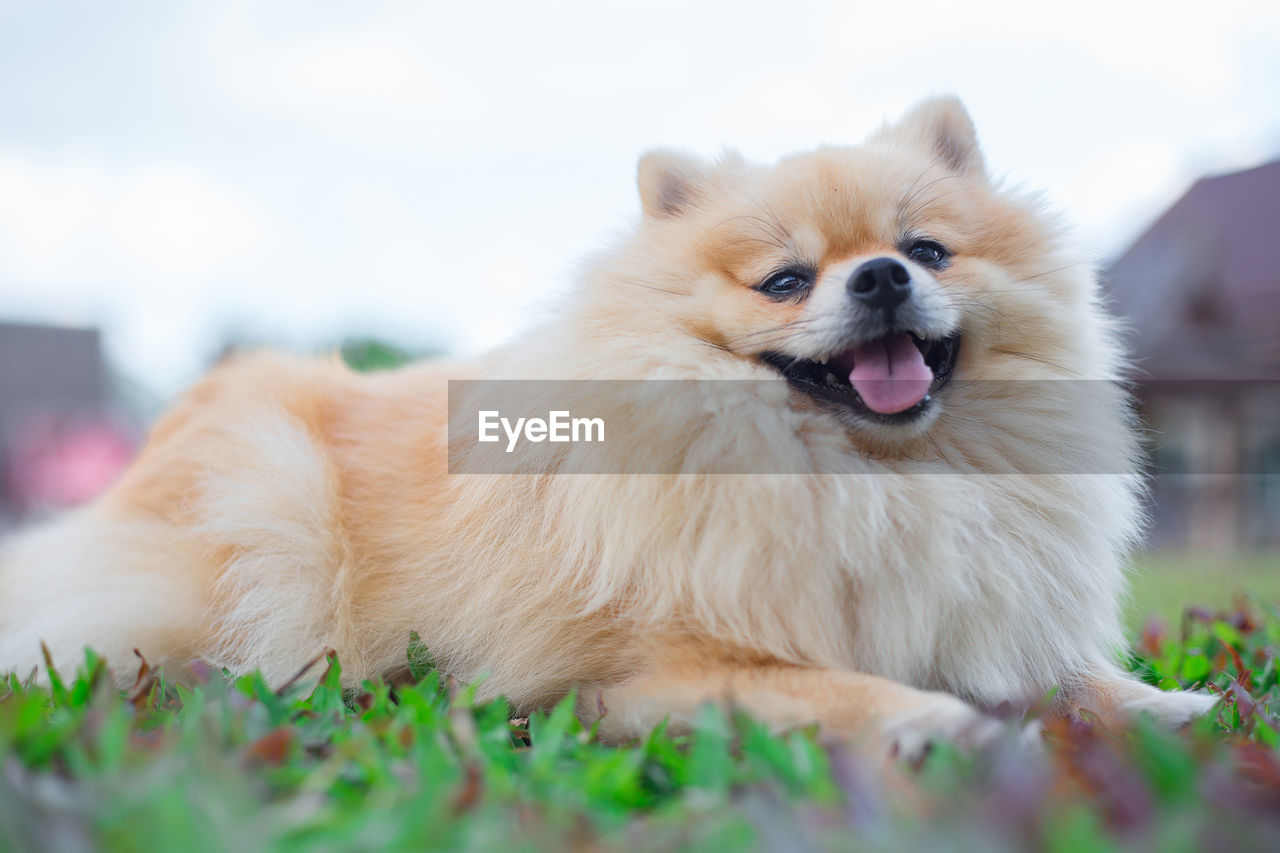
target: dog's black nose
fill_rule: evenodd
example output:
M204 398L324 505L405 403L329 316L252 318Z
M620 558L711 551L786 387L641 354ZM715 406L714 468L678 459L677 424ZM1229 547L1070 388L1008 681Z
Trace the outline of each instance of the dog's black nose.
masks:
M910 272L899 262L887 256L868 261L857 268L849 279L848 288L853 298L870 307L891 311L908 298L912 288Z

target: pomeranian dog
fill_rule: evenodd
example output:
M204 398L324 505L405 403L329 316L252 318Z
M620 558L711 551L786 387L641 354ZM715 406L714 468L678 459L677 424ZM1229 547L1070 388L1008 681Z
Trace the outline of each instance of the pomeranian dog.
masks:
M46 647L55 666L73 668L89 645L127 682L140 650L151 662L199 659L281 683L326 647L338 651L348 681L404 675L407 637L416 630L442 670L528 712L578 690L580 713L613 740L640 735L664 719L685 725L703 702L729 700L780 727L817 722L828 731L909 755L937 736L978 745L1003 728L989 714L1003 703L1032 703L1052 694L1049 714L1090 712L1115 725L1142 711L1175 726L1211 708L1213 697L1147 687L1117 666L1126 553L1141 530L1136 437L1121 379L1125 363L1089 265L1073 254L1035 198L1003 188L988 175L968 114L955 98L926 100L858 147L824 147L762 168L729 153L715 163L657 150L638 163L642 218L634 232L595 259L556 315L504 348L472 361L431 363L362 376L337 363L254 354L218 367L158 422L137 462L98 503L15 537L0 553L0 669L30 672ZM487 380L623 380L591 398L617 469L583 472L571 447L524 444L513 472L485 467L506 442L478 444L450 413ZM649 380L695 380L712 390L645 403Z

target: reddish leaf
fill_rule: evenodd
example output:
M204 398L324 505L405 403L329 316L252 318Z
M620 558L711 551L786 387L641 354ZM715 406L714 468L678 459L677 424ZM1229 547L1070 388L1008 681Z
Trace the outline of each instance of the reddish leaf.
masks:
M1168 625L1158 615L1152 615L1145 622L1142 630L1141 647L1144 652L1151 656L1158 656L1161 652Z
M477 765L473 763L467 763L465 771L466 775L462 785L454 797L451 806L452 813L456 816L466 812L473 808L480 798L482 790L482 779L480 771Z
M250 758L273 764L280 764L285 760L290 745L295 737L292 729L283 727L274 730L256 741L250 746L247 754Z
M153 671L151 667L139 649L135 648L134 652L140 660L139 670L133 686L130 691L128 700L136 710L141 711L152 705L152 694L158 680L158 670Z
M302 666L296 673L277 688L276 693L277 696L283 696L286 691L302 679L306 674L310 670L322 660L335 653L332 649L326 648ZM324 681L324 676L322 676L320 681ZM324 674L328 675L328 668Z
M1233 679L1228 689L1231 695L1234 697L1240 717L1242 722L1252 717L1257 706L1257 702L1239 681Z
M598 719L603 719L608 713L608 709L603 700L603 691L597 691L596 698L596 703Z

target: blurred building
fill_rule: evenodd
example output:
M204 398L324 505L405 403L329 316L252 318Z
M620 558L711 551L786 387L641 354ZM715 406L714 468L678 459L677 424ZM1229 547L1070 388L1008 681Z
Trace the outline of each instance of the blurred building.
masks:
M1116 311L1130 323L1130 346L1137 362L1140 400L1151 435L1155 477L1152 492L1153 545L1209 548L1280 546L1280 161L1255 168L1199 180L1112 265L1106 276Z
M37 512L70 507L90 499L112 482L132 456L136 443L130 424L118 414L97 330L0 323L0 529Z

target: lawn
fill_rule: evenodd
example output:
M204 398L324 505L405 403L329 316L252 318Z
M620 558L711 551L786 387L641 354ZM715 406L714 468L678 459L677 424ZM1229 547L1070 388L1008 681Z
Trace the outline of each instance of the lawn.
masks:
M1126 734L1104 732L1085 721L1048 724L1044 753L1028 752L1009 740L984 753L968 756L941 744L917 767L876 767L842 744L827 743L810 730L773 734L747 716L706 708L691 736L672 736L661 729L624 748L601 745L573 719L568 703L527 720L511 720L503 703L476 703L473 688L453 684L432 669L428 651L412 641L406 653L417 683L393 688L377 682L343 693L338 660L317 660L313 679L272 691L257 675L232 679L197 665L195 685L175 685L142 664L134 688L117 692L91 654L79 674L55 673L47 689L10 675L0 693L0 849L218 850L541 849L946 849L951 850L1276 849L1280 833L1280 692L1275 654L1280 645L1280 612L1261 600L1240 610L1194 613L1170 632L1148 630L1137 639L1129 664L1144 678L1163 687L1202 686L1224 695L1216 714L1181 733L1165 733L1143 722Z
M1154 552L1138 556L1131 577L1131 597L1127 611L1127 622L1135 634L1149 615L1156 615L1171 625L1177 625L1186 606L1191 603L1203 608L1220 609L1229 607L1241 596L1255 595L1272 602L1280 602L1280 552L1248 553L1244 554L1216 553L1207 554Z

